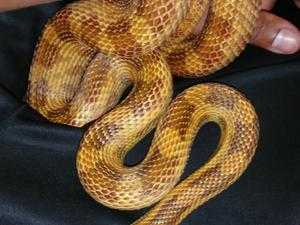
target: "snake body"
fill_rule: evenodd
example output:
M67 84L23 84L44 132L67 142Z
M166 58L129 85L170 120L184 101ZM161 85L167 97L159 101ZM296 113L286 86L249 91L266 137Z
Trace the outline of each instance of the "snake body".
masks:
M251 37L259 11L260 0L99 0L81 0L68 5L54 16L47 24L36 49L30 72L27 99L29 104L52 122L66 124L79 127L92 122L81 141L77 156L77 169L80 180L87 193L97 201L106 206L123 210L133 210L149 206L160 201L153 209L133 224L178 224L192 211L222 191L239 178L250 162L255 152L258 139L258 120L254 109L248 100L232 88L218 84L202 84L189 88L181 94L171 103L173 90L172 75L191 77L205 76L225 66L241 53ZM178 182L186 164L192 143L200 127L210 121L217 123L221 129L221 138L215 153L206 164L174 188ZM154 138L146 158L135 167L124 167L124 158L129 150L151 130L157 126ZM196 26L202 17L208 17L201 33ZM129 86L133 86L129 95L118 104L123 93Z

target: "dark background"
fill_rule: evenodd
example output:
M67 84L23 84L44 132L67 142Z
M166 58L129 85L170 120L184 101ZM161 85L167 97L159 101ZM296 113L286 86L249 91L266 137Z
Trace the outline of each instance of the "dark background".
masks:
M63 2L46 5L0 14L0 225L117 225L130 224L143 214L146 210L134 212L120 212L103 207L91 199L83 190L76 175L75 162L76 151L81 137L86 128L80 129L49 123L22 101L26 88L29 68L35 44L47 19L67 2ZM298 133L300 125L299 115L300 83L300 54L289 56L276 55L251 46L242 55L237 61L225 69L205 79L176 79L175 94L194 84L211 81L224 83L233 86L245 94L252 101L260 118L261 136L257 154L249 168L239 181L224 192L191 214L182 224L189 225L300 225L300 138ZM184 176L199 167L209 156L217 144L219 133L218 127L208 123L200 132L193 146L192 155ZM283 0L278 3L274 11L300 26L300 12L293 6L292 1ZM127 157L129 165L143 158L151 140L150 134Z

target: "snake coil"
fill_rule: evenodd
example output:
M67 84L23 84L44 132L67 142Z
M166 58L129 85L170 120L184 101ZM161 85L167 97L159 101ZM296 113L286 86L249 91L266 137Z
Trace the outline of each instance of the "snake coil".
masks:
M140 209L160 201L153 209L133 224L140 225L162 224L169 225L179 224L189 213L225 189L239 178L250 162L255 152L259 133L257 116L250 102L238 92L226 86L218 84L202 84L189 88L181 94L171 103L173 90L172 75L190 77L206 76L226 66L238 56L247 44L253 31L259 10L260 0L81 0L68 5L60 11L47 23L36 49L30 72L27 94L27 100L30 105L51 121L79 127L92 122L81 141L77 156L77 168L80 181L85 189L95 200L108 207L126 210ZM200 127L211 120L221 127L221 137L217 150L205 165L175 187L178 182L186 164L192 143ZM157 126L154 138L146 158L139 165L132 167L124 167L124 158L129 150L151 130ZM118 104L123 93L132 84L133 89L126 99ZM201 33L197 27L202 17L207 17Z

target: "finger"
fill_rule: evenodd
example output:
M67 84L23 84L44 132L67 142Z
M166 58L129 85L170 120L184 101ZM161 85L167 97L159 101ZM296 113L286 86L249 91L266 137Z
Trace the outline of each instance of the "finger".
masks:
M276 53L285 54L292 54L300 50L300 31L296 27L286 20L283 19L268 12L262 11L259 18L258 23L256 30L252 39L252 43L257 46L261 47Z
M269 10L271 10L275 4L276 2L276 0L263 0L262 3L262 9Z
M295 4L300 8L300 0L294 0Z
M57 1L59 0L11 0L9 1L0 1L0 12L2 11L6 11L15 9L27 7L40 4L52 2Z

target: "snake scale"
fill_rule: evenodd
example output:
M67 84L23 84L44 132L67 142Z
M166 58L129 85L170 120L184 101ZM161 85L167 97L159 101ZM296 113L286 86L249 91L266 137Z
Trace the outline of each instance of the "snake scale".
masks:
M239 178L250 162L255 152L259 135L258 120L254 108L244 96L231 88L224 85L211 83L197 85L186 90L171 102L173 90L172 75L190 77L206 76L226 66L240 54L248 42L254 29L260 6L260 0L82 0L71 3L61 10L47 23L35 52L30 72L27 99L29 104L52 122L79 127L91 122L81 141L77 156L77 170L82 185L92 198L106 206L123 210L134 210L149 206L158 202L151 210L133 224L139 225L146 224L178 224L192 211L225 189ZM188 158L192 143L200 127L210 121L217 123L221 129L221 136L218 147L215 152L205 164L185 180L178 184ZM124 166L124 158L129 150L155 127L156 131L148 154L140 164L130 167ZM124 100L120 101L123 93L130 85L133 89ZM205 18L205 22L199 30L201 18Z

